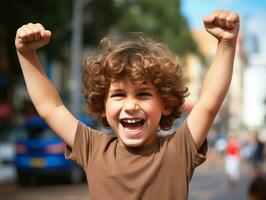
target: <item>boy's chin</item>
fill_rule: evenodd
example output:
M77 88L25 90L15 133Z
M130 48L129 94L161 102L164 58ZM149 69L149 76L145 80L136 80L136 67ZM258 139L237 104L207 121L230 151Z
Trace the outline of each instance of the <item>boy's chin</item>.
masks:
M129 138L125 139L121 139L121 137L119 140L120 144L124 145L122 146L131 147L137 147L142 146L144 142L143 139L127 139Z

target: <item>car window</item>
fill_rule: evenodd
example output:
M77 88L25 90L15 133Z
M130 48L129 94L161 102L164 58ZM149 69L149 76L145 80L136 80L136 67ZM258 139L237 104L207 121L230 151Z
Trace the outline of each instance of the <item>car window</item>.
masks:
M33 139L50 139L55 138L57 137L55 133L51 130L48 128L40 126L36 126L28 128L27 127L27 132L28 138Z

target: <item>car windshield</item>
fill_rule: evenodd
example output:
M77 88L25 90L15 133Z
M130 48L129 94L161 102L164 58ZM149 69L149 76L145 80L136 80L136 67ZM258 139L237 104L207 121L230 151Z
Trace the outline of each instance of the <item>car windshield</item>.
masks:
M38 126L34 126L36 127L27 128L27 130L28 138L35 139L48 139L55 138L57 137L55 133L51 130L49 128Z
M51 130L43 119L38 116L34 116L26 119L24 127L26 132L27 138L30 139L50 139L57 138L57 135Z

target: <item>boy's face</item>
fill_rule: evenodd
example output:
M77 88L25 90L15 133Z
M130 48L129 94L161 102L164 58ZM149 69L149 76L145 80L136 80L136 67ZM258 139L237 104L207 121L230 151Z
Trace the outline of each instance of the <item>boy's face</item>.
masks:
M104 113L110 126L117 135L120 143L126 146L130 146L134 147L154 143L157 139L157 130L160 120L162 114L166 115L170 114L170 110L165 108L161 98L152 84L148 84L137 88L127 79L122 79L120 80L111 82L109 91L105 100L105 106L106 112Z

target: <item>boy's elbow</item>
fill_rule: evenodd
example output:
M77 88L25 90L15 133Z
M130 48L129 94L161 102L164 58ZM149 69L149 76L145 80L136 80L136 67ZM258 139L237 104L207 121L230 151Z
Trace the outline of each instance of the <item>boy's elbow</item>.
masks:
M36 107L36 110L40 117L44 119L45 120L49 115L49 110L42 106L38 107Z
M56 106L51 106L44 104L45 105L37 106L36 105L36 109L40 117L44 119L45 121L49 118L51 117L51 113L53 113L53 111L58 107Z

